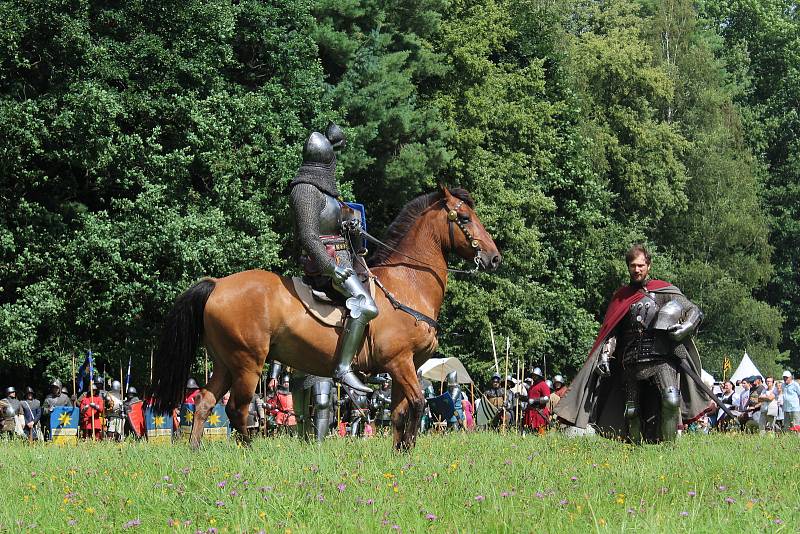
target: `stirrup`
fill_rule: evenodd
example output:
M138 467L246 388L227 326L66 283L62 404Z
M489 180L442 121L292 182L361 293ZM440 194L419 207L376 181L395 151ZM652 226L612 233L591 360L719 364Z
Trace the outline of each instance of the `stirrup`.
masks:
M372 393L372 389L362 383L352 370L348 370L336 374L335 379L351 389L363 393Z

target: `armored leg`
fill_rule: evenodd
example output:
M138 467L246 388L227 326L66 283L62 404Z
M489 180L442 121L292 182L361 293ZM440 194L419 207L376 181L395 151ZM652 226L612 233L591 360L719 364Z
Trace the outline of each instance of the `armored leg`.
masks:
M624 415L628 425L628 434L630 441L637 444L642 442L641 421L639 406L639 396L638 391L639 383L635 376L628 376L625 381L626 397L625 411Z
M662 441L674 441L677 436L677 427L680 422L681 415L680 410L681 397L678 383L677 370L667 364L663 364L654 377L657 386L661 397L661 437Z
M338 363L334 376L336 380L357 391L369 394L372 390L363 384L351 369L351 362L363 343L364 333L367 324L378 315L378 309L370 294L361 283L356 275L350 275L342 285L335 285L336 289L347 297L346 304L349 313L344 325L344 331L341 338L338 356Z
M331 391L332 389L332 381L324 380L314 384L313 390L315 413L314 421L316 433L316 440L319 442L323 441L329 430L333 418L332 399Z

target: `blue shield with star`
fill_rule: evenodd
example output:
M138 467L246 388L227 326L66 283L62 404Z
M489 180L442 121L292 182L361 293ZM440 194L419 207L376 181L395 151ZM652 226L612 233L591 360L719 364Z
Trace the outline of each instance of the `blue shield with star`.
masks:
M217 404L209 415L204 425L204 436L210 440L223 440L228 438L230 434L230 426L228 417L225 411L225 406L221 404Z
M50 433L52 441L59 444L76 444L78 440L79 408L60 406L53 409L50 416Z
M147 438L148 442L155 443L171 443L172 439L173 423L172 415L168 412L157 412L152 407L148 407L145 411L145 421Z

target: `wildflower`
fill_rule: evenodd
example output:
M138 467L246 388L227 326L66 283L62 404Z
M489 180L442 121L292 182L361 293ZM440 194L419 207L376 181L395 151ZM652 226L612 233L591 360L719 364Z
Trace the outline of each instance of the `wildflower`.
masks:
M679 516L686 517L690 514L686 511L681 511Z
M166 482L167 482L171 479L170 478L168 475L164 475L166 476L163 476L163 480Z
M207 530L207 534L217 534L218 531L217 530L215 527L211 527Z
M501 493L501 497L505 498L509 496L510 495L509 492L505 491Z
M506 459L504 462L505 465L512 465L512 461L510 459Z
M426 514L425 518L430 521L435 521L437 518L437 516L431 513L427 513L429 514Z
M728 504L734 504L735 502L734 498L728 497L725 500L725 502Z
M773 520L774 524L779 525L783 524L783 521L779 518L777 518Z
M238 494L236 490L232 490L230 493L230 494L232 497L236 497Z
M483 502L485 499L486 498L482 495L479 495L475 496L475 501L479 502Z
M129 529L140 525L141 523L140 519L136 518L129 521L123 524L122 528L125 529Z
M182 474L184 475L188 475L190 472L190 467L185 467L181 469Z
M628 508L627 511L628 514L631 515L635 515L636 511L632 508Z
M337 488L339 492L343 492L346 488L346 484L344 483L339 483L337 486Z
M317 500L320 502L324 502L325 500L325 498L323 494L318 494L317 496Z
M535 494L536 498L541 499L545 498L544 497L544 495L541 491L537 491Z
M575 482L579 479L575 476L572 476L570 480L573 482Z
M401 529L399 525L395 524L393 524L391 528L397 531L400 531Z
M77 524L77 520L73 519L71 519L68 521L68 525L71 526L75 526Z
M687 494L690 497L694 497L696 496L696 492L694 491L688 491Z
M374 499L370 498L371 499L367 499L365 502L366 505L373 505L374 503Z
M722 492L727 490L727 486L723 485L719 485L717 489Z
M567 499L563 499L559 501L559 503L562 507L563 506L567 505L569 502Z
M218 499L215 503L217 507L224 507L225 505L225 503L223 501L219 500Z
M222 480L217 484L218 488L225 488L226 484L227 486L227 482L226 480Z
M241 473L238 473L234 474L234 479L236 480L240 480L242 478L242 474Z
M35 478L37 475L38 474L34 471L33 470L30 474L31 478Z
M660 494L663 495L667 494L668 492L668 488L664 487L661 487L659 491Z
M171 518L167 520L167 525L170 527L176 527L180 525L180 521L176 519Z

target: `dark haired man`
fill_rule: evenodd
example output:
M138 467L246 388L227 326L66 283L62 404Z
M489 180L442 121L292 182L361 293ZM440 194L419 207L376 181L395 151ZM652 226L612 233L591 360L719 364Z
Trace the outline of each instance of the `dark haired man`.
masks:
M601 328L587 361L556 408L556 415L565 423L582 429L591 424L608 435L627 437L631 442L640 442L645 439L669 441L675 439L680 423L693 421L704 413L710 399L683 371L681 359L699 376L700 370L699 356L691 338L702 320L703 314L678 288L664 281L650 279L651 256L644 245L633 245L625 256L631 283L618 289L612 297ZM645 406L651 406L649 413L644 413Z

